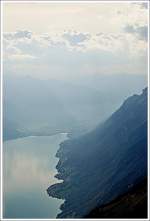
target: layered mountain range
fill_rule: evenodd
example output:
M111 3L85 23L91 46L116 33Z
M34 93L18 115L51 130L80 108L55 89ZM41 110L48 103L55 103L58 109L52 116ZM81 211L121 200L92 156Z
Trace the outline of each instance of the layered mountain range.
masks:
M60 159L57 166L58 174L55 176L59 179L64 180L60 183L54 184L47 189L48 194L53 197L65 199L64 203L61 207L61 213L56 217L61 218L80 218L86 216L92 210L97 207L107 204L122 194L128 191L144 179L147 175L147 90L146 87L140 95L136 94L125 100L118 110L111 115L106 121L102 123L90 132L77 138L67 140L61 144L56 156Z
M118 108L122 100L134 93L138 93L146 82L145 76L140 76L134 75L128 76L124 75L110 76L94 76L88 77L74 81L72 80L68 81L55 79L40 79L33 77L18 75L12 73L4 75L3 88L3 130L4 140L12 139L32 135L50 135L62 132L66 132L75 137L95 128L98 123L103 121Z

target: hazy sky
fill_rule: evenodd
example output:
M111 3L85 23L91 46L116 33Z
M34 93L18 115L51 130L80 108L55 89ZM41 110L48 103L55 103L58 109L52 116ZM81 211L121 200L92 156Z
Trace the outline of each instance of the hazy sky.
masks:
M125 2L119 3L72 3L15 3L3 3L3 19L4 41L4 70L8 73L14 73L33 76L43 78L57 78L72 77L80 75L95 74L147 74L147 3L129 3Z

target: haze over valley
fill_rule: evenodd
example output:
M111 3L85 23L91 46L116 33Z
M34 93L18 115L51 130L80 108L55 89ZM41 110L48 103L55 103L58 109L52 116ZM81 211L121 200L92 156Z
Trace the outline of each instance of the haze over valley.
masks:
M147 218L147 111L148 89L147 79L148 63L147 59L148 51L148 6L147 2L71 2L54 2L3 2L3 172L4 176L3 181L4 188L3 193L3 210L4 218L18 219L59 218Z
M12 77L6 75L4 78L4 140L30 135L50 135L59 132L66 132L70 133L74 136L84 133L92 129L107 118L110 114L118 108L126 97L135 93L140 93L141 89L145 87L146 83L146 78L143 76L128 76L121 75L113 77L114 76L103 76L92 78L90 83L90 78L86 78L87 85L81 81L67 82L60 80L42 80L29 77L19 77L14 75Z

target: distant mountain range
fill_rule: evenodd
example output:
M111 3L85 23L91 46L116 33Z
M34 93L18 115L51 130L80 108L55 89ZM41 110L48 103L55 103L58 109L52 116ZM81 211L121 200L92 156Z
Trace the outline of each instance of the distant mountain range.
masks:
M95 128L99 122L106 120L108 116L116 110L122 101L124 99L131 94L140 91L142 86L146 84L145 76L130 75L130 76L123 75L115 76L91 76L90 78L87 76L77 81L71 81L66 82L62 80L46 79L42 80L37 78L32 78L28 76L18 76L13 73L4 75L3 96L3 130L4 140L13 139L20 137L32 135L50 135L62 132L68 132L70 135L75 137Z
M134 95L125 100L121 107L115 112L104 122L99 125L95 130L77 138L68 140L61 144L59 151L56 153L59 160L57 167L58 173L56 176L59 179L63 179L63 183L54 184L47 189L48 194L53 197L65 199L64 203L61 207L61 212L57 218L80 218L86 216L93 209L99 206L109 203L117 197L126 192L132 188L147 176L147 88L139 95Z

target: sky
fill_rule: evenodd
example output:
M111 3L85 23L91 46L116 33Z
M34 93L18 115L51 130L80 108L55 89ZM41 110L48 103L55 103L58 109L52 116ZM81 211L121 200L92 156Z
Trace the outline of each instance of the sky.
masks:
M94 3L73 2L67 3L47 3L33 2L27 3L3 2L3 43L4 72L10 74L14 74L32 76L44 79L52 78L59 79L75 78L81 75L84 76L91 75L128 74L147 75L147 46L148 8L147 3L142 2L102 3L104 2Z

